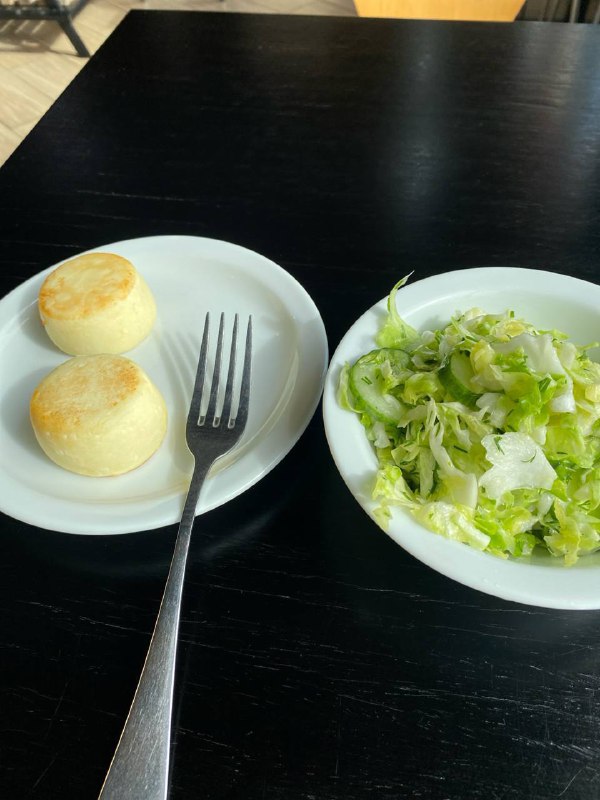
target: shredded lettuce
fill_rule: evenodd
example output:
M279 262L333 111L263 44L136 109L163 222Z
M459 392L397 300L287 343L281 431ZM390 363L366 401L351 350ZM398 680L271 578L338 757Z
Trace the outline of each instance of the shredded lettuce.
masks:
M436 533L503 558L524 558L541 549L571 565L581 556L600 549L600 366L589 358L588 352L596 343L577 347L559 330L539 330L510 311L494 314L475 308L455 314L442 329L419 332L403 320L397 309L397 294L409 276L396 283L388 297L388 313L375 339L378 348L342 371L338 397L341 405L358 416L377 455L379 466L373 487L377 521L386 528L393 507L405 508L423 525Z

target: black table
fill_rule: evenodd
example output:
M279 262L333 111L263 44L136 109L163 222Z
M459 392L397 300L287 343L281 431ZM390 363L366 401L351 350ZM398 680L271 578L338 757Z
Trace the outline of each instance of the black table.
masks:
M2 292L6 292L46 266L88 248L131 237L163 233L202 235L240 243L277 261L303 284L320 307L332 350L351 323L411 268L420 277L468 266L501 265L549 269L598 281L600 238L600 30L586 26L453 24L301 17L136 12L131 13L0 171ZM594 612L560 612L516 605L464 588L421 565L379 531L349 495L328 453L319 412L292 453L256 487L202 519L192 546L182 620L173 769L173 798L482 798L592 798L600 796L600 616ZM0 518L1 797L12 798L93 798L99 790L143 663L173 547L175 527L119 537L79 537L36 529L4 516Z

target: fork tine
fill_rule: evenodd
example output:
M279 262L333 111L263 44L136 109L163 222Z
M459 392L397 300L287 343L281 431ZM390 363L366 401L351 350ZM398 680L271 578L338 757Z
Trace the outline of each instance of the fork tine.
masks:
M188 424L197 425L199 420L205 378L207 349L208 348L210 315L207 311L205 322L199 358L192 397L188 417Z
M226 422L228 427L232 427L229 424L231 416L231 411L233 392L233 388L236 360L238 324L238 314L236 313L234 319L234 323L231 343L229 364L223 408L221 416Z
M238 410L235 419L229 421L229 427L237 426L243 430L247 422L249 403L250 389L251 367L252 341L252 317L250 314L247 327L244 360Z
M212 379L208 409L206 413L205 419L216 428L219 425L220 419L217 415L216 411L219 387L224 326L224 313L221 312L214 368Z

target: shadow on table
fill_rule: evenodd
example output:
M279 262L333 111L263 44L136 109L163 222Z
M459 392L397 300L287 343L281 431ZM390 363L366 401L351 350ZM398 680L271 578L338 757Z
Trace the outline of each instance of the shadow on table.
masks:
M58 569L94 576L105 576L111 579L143 580L166 576L173 552L177 530L177 525L149 531L111 536L81 536L50 531L27 525L4 515L0 515L0 551L10 552L10 560L27 564L37 563L47 569ZM232 550L249 546L273 522L300 485L299 475L306 474L306 470L298 470L299 461L307 458L316 432L314 421L289 456L254 487L220 507L197 517L189 553L188 566L213 563Z

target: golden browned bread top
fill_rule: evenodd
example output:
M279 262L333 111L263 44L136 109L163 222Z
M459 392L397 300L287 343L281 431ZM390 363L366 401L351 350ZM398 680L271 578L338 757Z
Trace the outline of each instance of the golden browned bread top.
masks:
M126 299L135 284L137 274L135 268L126 258L110 253L91 253L74 258L64 263L47 276L40 290L39 303L42 319L84 319L100 312L114 302Z
M121 356L107 355L93 355L73 358L59 366L46 376L33 393L30 404L30 414L34 426L51 434L72 433L96 419L101 419L103 415L134 394L144 379L144 374L135 363Z

